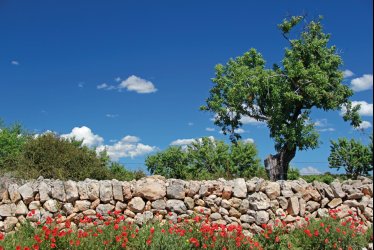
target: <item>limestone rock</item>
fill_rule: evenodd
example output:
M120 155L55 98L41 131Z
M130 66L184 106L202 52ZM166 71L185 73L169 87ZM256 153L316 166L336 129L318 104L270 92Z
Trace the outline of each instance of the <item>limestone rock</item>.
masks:
M47 201L43 204L43 207L48 211L54 213L58 212L59 208L59 204L58 204L57 200L53 199L51 199Z
M19 186L18 185L14 183L15 184L10 184L8 187L9 196L10 200L14 203L16 203L21 200L21 196L18 190Z
M192 197L199 192L200 188L200 183L197 181L190 181L188 184L187 192L187 196Z
M16 209L16 205L13 203L9 204L6 204L0 205L0 216L3 217L8 217L15 216Z
M131 199L132 197L131 187L130 183L126 182L123 182L122 184L122 188L123 192L124 200L126 200L126 201Z
M32 185L33 184L29 182L19 187L18 190L22 197L23 201L25 204L29 204L30 202L34 200L34 190Z
M234 180L233 196L236 197L241 198L245 198L247 195L247 186L244 179L242 178L238 178Z
M281 192L279 183L275 182L270 182L266 185L265 190L265 192L269 198L271 200L275 199L280 196L280 192Z
M153 201L151 206L153 206L151 207L157 210L164 210L166 207L166 202L162 199L158 200Z
M88 180L86 185L87 185L88 192L88 196L91 201L94 201L100 198L100 185L99 181L95 180Z
M333 181L330 185L331 188L334 194L335 198L344 198L346 195L344 191L342 190L341 183L338 181Z
M212 221L216 221L222 219L222 217L220 213L213 213L210 215L210 218Z
M121 211L121 212L125 210L127 208L127 204L120 201L117 201L115 206L115 210L117 211Z
M113 194L112 185L111 181L106 180L102 180L101 182L100 180L100 190L99 188L100 198L101 202L105 203L109 203L112 199L113 201Z
M251 209L256 210L265 210L269 208L270 208L271 204L270 205L270 200L267 195L261 192L257 192L248 196L249 206Z
M312 213L317 210L320 206L321 205L317 202L313 201L308 201L306 206L306 210L311 213Z
M68 216L74 213L74 208L72 204L70 203L65 203L62 208L63 210Z
M229 214L231 217L240 218L241 214L238 210L233 207L231 207L229 211Z
M166 186L165 182L159 179L152 178L148 177L137 181L135 185L134 196L139 196L151 201L157 200L165 197L166 193Z
M77 183L73 181L69 180L67 181L65 181L64 184L66 196L66 201L72 203L75 201L79 199L79 195L78 190Z
M288 214L293 215L298 215L300 210L299 200L296 196L289 198L288 206L287 210Z
M35 210L40 208L41 206L41 205L40 201L32 201L29 205L29 210Z
M166 201L166 209L170 211L174 212L178 214L184 213L188 210L187 209L183 201L179 200L171 199Z
M75 206L74 206L77 211L79 212L84 211L90 209L91 205L91 202L87 200L79 200L75 202Z
M114 200L123 202L124 201L123 190L122 184L121 182L116 180L112 180L113 196Z
M330 201L327 205L328 207L332 209L333 208L337 207L338 206L341 204L342 204L342 199L340 198L334 198L334 199Z
M27 207L21 199L21 202L20 200L16 206L16 215L27 215L28 213L29 212Z
M258 211L255 216L255 223L258 225L266 224L269 220L269 213L265 211Z
M255 222L255 218L247 214L244 214L240 216L240 221L244 223L251 223Z
M63 182L59 180L55 180L52 184L52 198L56 199L62 202L65 202L66 200L66 195L65 191L64 184ZM40 189L40 186L39 187Z
M79 199L82 200L88 200L89 198L88 194L89 192L87 185L88 184L84 181L79 181L77 184L78 191L79 195Z
M113 211L114 207L113 205L109 204L99 204L96 208L96 212L104 216L107 215L108 215L108 213Z
M13 230L18 222L18 219L15 217L7 217L4 221L4 229L6 233L7 233Z
M167 188L167 194L166 194L169 199L179 199L181 200L185 198L185 182L181 180L172 180L169 182L169 186Z
M51 186L48 185L43 181L39 183L38 187L40 199L40 203L41 201L42 203L50 199L52 194L52 190Z
M194 200L190 197L185 197L184 200L184 202L189 210L193 210L195 204Z
M284 197L281 196L277 198L278 201L281 208L285 210L286 208L287 210L288 204L288 200Z
M128 204L129 209L134 212L137 213L138 213L142 212L145 206L145 203L142 198L138 197L133 197L135 198L132 198L130 202Z

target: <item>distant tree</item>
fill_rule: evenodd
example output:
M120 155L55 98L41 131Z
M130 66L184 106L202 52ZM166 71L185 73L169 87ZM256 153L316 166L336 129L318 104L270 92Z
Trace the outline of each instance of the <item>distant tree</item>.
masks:
M285 20L278 26L290 46L286 50L281 65L274 64L271 69L267 68L265 61L260 53L253 49L234 59L230 59L226 65L218 64L215 68L214 86L210 91L210 95L206 102L206 106L202 106L201 110L212 111L215 115L215 124L221 128L224 134L230 134L230 139L234 142L241 137L236 131L243 123L241 118L245 117L266 123L270 131L270 136L275 142L276 155L269 155L264 163L271 180L287 179L289 164L296 154L297 150L315 149L319 144L319 135L310 119L311 109L334 110L339 110L344 106L346 110L343 120L350 121L353 126L358 126L361 122L358 112L359 106L352 107L349 97L353 95L353 91L347 86L342 84L343 76L342 72L339 68L342 64L342 59L337 53L336 46L329 46L330 35L324 33L321 19L309 22L295 38L291 38L291 31L305 19L300 16L295 16Z
M295 168L291 167L288 172L288 179L291 180L296 180L300 178L300 172L298 168Z
M179 147L172 146L162 152L158 152L157 154L146 157L145 164L149 172L152 174L156 174L161 175L167 178L174 178L185 179L187 174L188 160L186 152L181 149L183 148Z
M336 169L345 168L346 174L355 179L360 175L368 175L368 172L373 170L373 157L372 144L368 145L369 146L364 145L359 141L353 139L349 140L346 138L339 138L337 142L331 140L331 147L330 155L328 159L330 168L338 168Z
M216 140L206 137L194 141L194 142L186 147L177 147L173 146L161 152L146 158L146 165L151 174L159 174L168 178L191 179L210 179L222 177L226 178L249 177L259 174L261 175L261 170L259 164L259 160L257 156L257 150L254 144L250 143L246 144L241 142L237 144L228 145L222 141Z

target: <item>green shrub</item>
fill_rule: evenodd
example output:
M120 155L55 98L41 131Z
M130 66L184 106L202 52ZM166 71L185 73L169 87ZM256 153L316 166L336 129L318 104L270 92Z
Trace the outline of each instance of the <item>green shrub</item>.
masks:
M145 163L151 174L159 174L169 178L192 179L216 179L222 177L228 179L240 177L251 178L257 175L266 176L266 173L260 168L259 159L257 155L257 150L254 144L238 142L239 143L229 145L221 141L205 137L196 141L184 148L174 146L170 147L163 151L151 156L147 157Z
M288 171L288 180L296 180L300 178L300 174L299 169L294 167L290 167Z

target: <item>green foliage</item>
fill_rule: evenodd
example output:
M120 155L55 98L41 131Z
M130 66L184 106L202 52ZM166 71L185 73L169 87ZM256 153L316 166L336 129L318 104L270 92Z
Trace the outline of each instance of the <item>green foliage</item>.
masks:
M164 151L151 156L148 156L145 161L145 165L147 166L148 171L152 174L158 174L163 176L167 178L173 178L184 179L186 176L186 169L185 169L188 165L188 160L187 153L180 147L173 146L168 148Z
M242 56L229 60L226 65L218 64L215 68L215 76L212 80L214 84L206 103L201 109L215 113L215 124L221 128L224 134L230 134L230 139L234 141L240 138L239 134L234 131L241 126L243 117L249 117L266 123L270 131L270 137L275 140L275 149L284 156L284 169L286 170L296 151L316 148L319 144L319 136L314 124L310 122L310 113L313 108L321 109L325 111L332 110L340 110L344 105L347 109L344 120L351 120L351 125L358 126L361 120L357 112L357 108L353 108L348 98L353 95L353 91L347 86L342 83L343 75L339 68L342 64L342 59L337 53L336 46L329 46L330 35L323 32L323 27L320 19L316 21L309 22L295 39L290 38L292 31L302 19L301 17L292 17L288 20L284 20L279 27L289 43L289 48L286 48L283 60L281 65L274 65L272 69L265 68L265 61L260 53L252 48Z
M373 170L373 159L372 142L371 138L371 143L367 146L362 144L361 142L354 139L349 140L346 138L339 138L337 142L331 141L330 151L330 155L328 159L330 168L337 168L338 170L343 167L348 175L356 179L360 175L368 175L368 172Z
M300 178L300 173L298 168L295 168L291 167L288 172L288 179L291 180L296 180Z
M222 177L226 178L249 177L259 174L263 176L264 174L259 167L259 160L257 156L257 150L254 144L239 142L230 146L221 141L205 137L192 143L185 148L172 146L162 152L147 157L145 163L151 174L159 174L169 178L192 179L210 179Z
M143 171L139 170L135 171L130 171L126 169L123 165L117 162L111 162L109 167L108 170L107 179L114 179L122 181L136 180L141 179L141 178L146 176L146 175Z
M332 175L330 174L326 173L322 175L306 175L302 176L303 179L309 183L313 183L311 182L316 181L322 182L328 184L329 184L335 180L336 179L338 179L342 181L346 179L345 176L339 175Z
M95 151L85 146L82 146L82 142L75 141L62 138L55 134L51 133L46 133L28 141L24 146L20 162L17 171L18 176L25 178L35 178L41 175L46 178L51 178L81 180L87 178L103 179L107 176L106 161L97 156Z
M20 124L15 124L10 127L5 127L0 119L0 172L6 171L4 169L10 168L17 163L18 158L22 151L23 146L29 137L27 133L22 128Z

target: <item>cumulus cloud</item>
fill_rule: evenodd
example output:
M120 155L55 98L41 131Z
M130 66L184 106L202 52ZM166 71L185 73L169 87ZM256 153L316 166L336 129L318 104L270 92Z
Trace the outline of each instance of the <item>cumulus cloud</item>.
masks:
M215 128L207 127L205 130L209 132L214 132L215 130Z
M315 126L318 127L324 127L328 126L328 122L327 119L323 118L324 119L317 119L314 123Z
M365 101L352 101L352 105L353 107L359 105L360 105L360 107L359 111L358 111L361 116L373 116L373 105L372 103L368 103ZM346 112L346 108L342 106L341 115L344 115Z
M352 90L356 92L363 91L367 90L372 89L373 85L373 75L371 74L364 74L362 77L356 78L351 81L351 86Z
M243 139L243 143L254 143L255 142L254 139L250 138L245 138L247 139Z
M10 63L13 65L17 66L20 65L19 61L14 60L13 59Z
M73 138L77 140L82 140L83 142L82 144L86 146L91 147L95 146L100 145L104 142L104 139L100 136L93 133L90 128L86 127L87 126L84 126L80 127L74 127L70 133L68 134L62 134L61 137L66 138L73 139Z
M202 142L202 138L193 138L189 139L178 139L174 141L173 141L169 144L172 146L184 146L189 145L196 141L201 142ZM215 140L213 136L209 136L208 138L213 141Z
M78 85L79 88L83 88L85 84L84 82L79 82Z
M150 93L156 92L157 90L152 82L141 78L134 75L132 75L125 80L120 83L118 87L120 89L126 89L129 91L134 91L141 94Z
M108 155L111 159L116 161L117 160L121 158L128 157L132 158L143 155L148 154L157 150L157 147L143 144L138 142L141 140L137 137L128 135L128 136L123 137L120 141L116 142L112 145L101 145L96 148L96 151L99 152L106 150Z
M234 130L235 133L240 134L247 132L245 130L241 128L238 128ZM218 133L223 134L223 131L222 130Z
M343 76L344 78L348 78L354 75L354 74L351 70L347 69L343 71Z
M305 167L301 169L300 170L300 174L303 175L317 175L322 174L319 170L314 167L310 166L306 167Z
M360 127L354 128L357 130L364 130L372 127L372 124L368 121L362 121L359 126Z
M192 122L188 122L188 126L193 126L195 124Z

